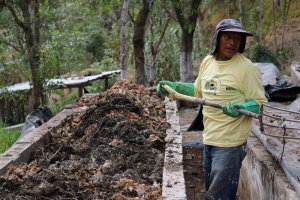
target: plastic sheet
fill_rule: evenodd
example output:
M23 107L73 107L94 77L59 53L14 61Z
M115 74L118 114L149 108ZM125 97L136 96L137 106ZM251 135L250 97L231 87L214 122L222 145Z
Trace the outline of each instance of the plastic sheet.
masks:
M23 126L21 134L19 139L29 134L36 128L40 126L44 123L51 119L53 116L53 115L50 109L46 107L39 107L39 108L33 111L27 115L24 126Z
M264 86L271 84L274 84L276 81L280 76L280 72L278 68L272 63L255 63L255 64L258 68L260 71L262 75L262 81Z

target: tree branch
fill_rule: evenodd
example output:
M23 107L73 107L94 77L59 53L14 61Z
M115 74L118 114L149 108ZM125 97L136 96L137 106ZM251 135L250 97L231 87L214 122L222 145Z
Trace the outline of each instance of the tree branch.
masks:
M184 29L185 25L185 20L184 16L182 12L180 1L176 0L172 0L172 2L177 18L178 21L181 27Z
M177 20L176 16L172 13L166 8L166 4L161 4L161 5L169 16L171 18L175 20L176 22Z
M165 34L165 33L170 21L170 17L168 16L165 21L163 25L162 31L158 40L157 43L154 44L152 49L153 49L152 51L156 54L160 45Z
M11 1L3 0L2 2L1 0L1 5L2 5L8 8L8 9L11 13L12 14L15 21L18 25L24 29L28 28L27 27L19 18L17 15L16 8L15 10L14 3Z
M7 41L2 39L1 37L0 39L0 43L2 43L13 48L17 51L22 52L22 48L18 47L19 46L14 45Z

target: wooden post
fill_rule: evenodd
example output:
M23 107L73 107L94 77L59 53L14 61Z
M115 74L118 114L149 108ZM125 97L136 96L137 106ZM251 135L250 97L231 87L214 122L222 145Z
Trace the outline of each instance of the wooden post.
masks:
M81 85L78 87L79 93L79 98L81 98L83 94L83 87Z
M4 121L4 105L5 101L2 99L0 99L0 123L2 124Z
M106 76L105 79L105 90L109 89L108 88L108 82L109 76Z

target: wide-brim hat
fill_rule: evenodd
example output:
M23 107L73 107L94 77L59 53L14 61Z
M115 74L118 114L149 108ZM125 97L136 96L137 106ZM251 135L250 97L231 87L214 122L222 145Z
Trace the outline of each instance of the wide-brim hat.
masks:
M238 52L243 53L245 48L246 40L246 36L253 36L253 34L249 32L247 32L239 22L234 19L224 19L218 23L215 30L212 40L213 49L212 54L214 54L217 50L218 41L219 33L222 32L234 32L241 33L241 43Z

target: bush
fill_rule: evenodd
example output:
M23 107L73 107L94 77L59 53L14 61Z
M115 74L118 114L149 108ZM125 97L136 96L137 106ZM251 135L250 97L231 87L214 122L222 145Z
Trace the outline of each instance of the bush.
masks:
M63 110L65 105L72 104L77 100L79 99L78 94L73 95L68 97L64 97L59 101L55 103L51 104L53 105L48 105L48 106L53 114L55 115L62 111Z
M294 57L294 52L289 48L285 48L281 49L278 49L276 52L276 57L280 64L282 69L285 69L283 68L288 66L286 65L289 65L291 61L291 58Z
M254 62L267 62L272 63L277 66L280 70L280 71L284 70L284 67L288 64L289 64L291 59L294 55L294 54L292 50L287 48L279 49L274 53L273 53L271 49L266 46L258 44L257 44L253 46L247 54L248 54L248 58Z
M280 70L281 68L281 66L279 62L276 57L276 55L266 46L259 44L257 44L252 47L251 48L247 54L248 54L248 58L253 62L261 62L272 63L278 67Z

